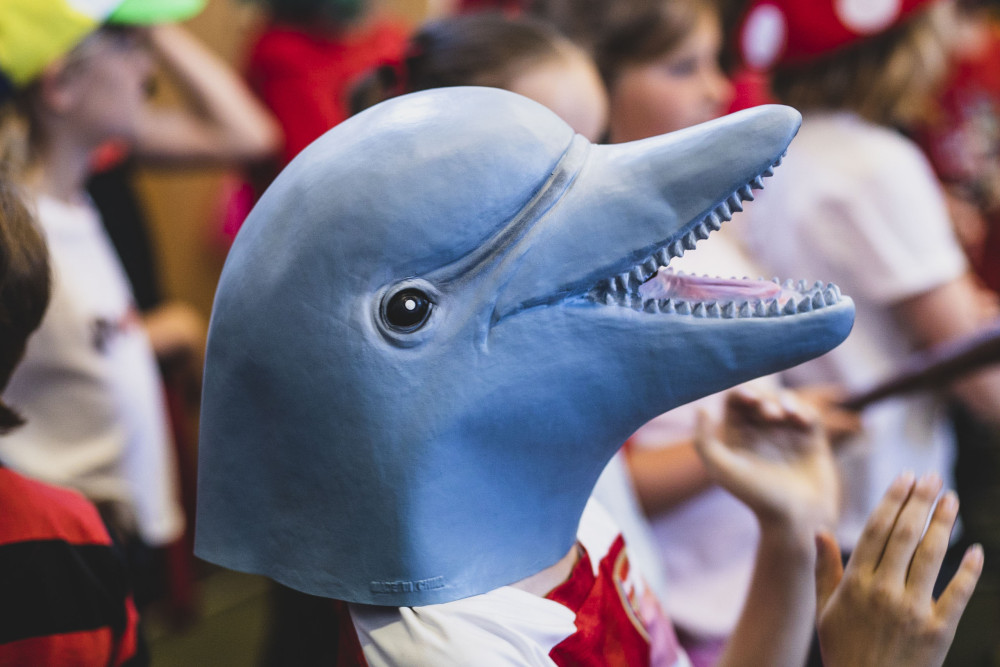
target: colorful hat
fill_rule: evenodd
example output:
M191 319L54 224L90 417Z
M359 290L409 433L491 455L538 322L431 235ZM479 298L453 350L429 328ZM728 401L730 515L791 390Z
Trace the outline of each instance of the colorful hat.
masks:
M934 0L757 0L750 3L739 28L739 45L744 62L753 69L764 70L780 64L803 63L856 42L884 32Z
M4 0L0 5L0 99L33 81L45 67L67 52L105 22L123 24L144 25L183 20L197 14L203 7L206 0Z

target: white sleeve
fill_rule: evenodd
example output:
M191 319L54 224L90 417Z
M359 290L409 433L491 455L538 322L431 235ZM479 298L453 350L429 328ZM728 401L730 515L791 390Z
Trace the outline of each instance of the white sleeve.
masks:
M841 200L826 202L816 213L827 230L840 230L833 236L826 236L818 240L826 245L825 251L837 268L852 275L855 290L861 289L872 302L892 304L945 284L966 272L966 261L953 233L942 190L926 159L916 146L903 137L885 137L864 156L859 156L859 165L849 186L852 192Z

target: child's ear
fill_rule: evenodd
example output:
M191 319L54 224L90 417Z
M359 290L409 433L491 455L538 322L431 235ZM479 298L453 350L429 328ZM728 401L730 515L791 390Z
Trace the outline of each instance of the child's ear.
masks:
M58 60L45 68L39 78L39 99L43 107L57 114L65 113L74 106L81 88L78 84L78 77L74 76L65 60Z

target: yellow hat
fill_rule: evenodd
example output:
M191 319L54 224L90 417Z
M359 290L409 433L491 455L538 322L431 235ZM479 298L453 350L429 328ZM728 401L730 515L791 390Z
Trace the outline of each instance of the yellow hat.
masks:
M88 35L107 22L122 24L146 25L184 20L198 13L204 6L206 0L3 0L0 4L0 99L31 82L51 63L69 51Z

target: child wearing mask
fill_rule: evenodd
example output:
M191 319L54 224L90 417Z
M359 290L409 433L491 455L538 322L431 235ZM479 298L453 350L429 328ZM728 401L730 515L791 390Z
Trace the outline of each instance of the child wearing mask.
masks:
M580 91L591 90L592 84L567 86L578 94L574 99L557 84L574 80L573 71L592 73L579 80L587 82L593 72L592 67L582 66L579 51L569 63L553 56L568 53L565 45L559 49L541 48L532 52L525 45L530 42L514 39L525 23L497 17L484 16L440 21L427 26L414 37L408 56L399 65L383 67L356 93L361 107L391 95L429 88L459 85L486 85L507 88L541 102L558 113L579 132L590 137L599 136L606 112L603 93L586 98ZM820 594L824 606L834 599L830 593L839 581L839 562L831 565L830 555L837 556L835 543L825 537L821 542L823 584ZM726 95L724 82L720 94L708 93L708 103L698 100L703 109L694 111L680 123L696 123L722 113ZM753 635L753 622L743 619L727 654L715 653L724 664L740 655L748 638ZM724 479L723 484L745 500L744 489L735 490L733 478L720 473L725 466L708 456L710 473L702 469L704 478ZM776 649L775 659L794 663L797 650L791 647L792 642ZM844 625L831 632L829 623L826 635L833 644L847 643ZM891 490L889 496L898 498L903 488L912 488L911 483L901 479ZM730 418L734 406L746 400L746 394L738 394L729 398ZM922 496L938 484L929 479L920 482ZM685 126L650 128L648 136ZM612 135L614 140L614 95L611 91ZM760 602L760 571L753 601ZM703 426L698 437L704 448L707 434ZM973 552L968 559L970 567L976 563L977 552ZM490 35L505 35L503 39L489 39ZM892 511L888 500L883 512ZM900 657L903 665L912 658ZM895 648L889 648L889 655L896 655ZM946 502L941 511L951 506Z

